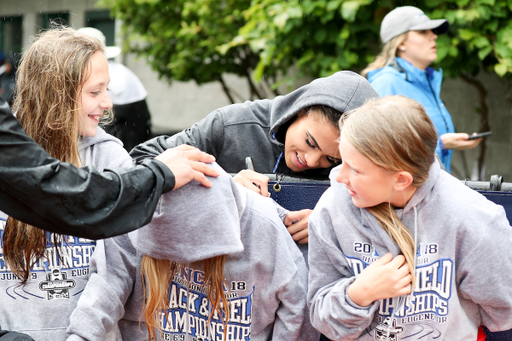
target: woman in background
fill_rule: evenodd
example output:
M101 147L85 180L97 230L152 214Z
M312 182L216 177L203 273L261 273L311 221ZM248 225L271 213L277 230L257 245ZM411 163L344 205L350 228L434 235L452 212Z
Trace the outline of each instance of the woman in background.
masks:
M443 76L442 70L436 71L428 66L437 60L436 38L438 34L446 33L450 27L446 19L431 20L418 8L411 6L397 7L385 16L381 24L380 35L384 45L382 51L376 58L361 74L366 77L381 97L391 95L403 95L413 99L420 103L425 109L435 126L438 134L438 141L436 151L447 171L450 172L452 155L454 148L460 150L474 148L480 143L481 139L468 140L469 135L465 133L456 133L451 117L440 97L441 85Z

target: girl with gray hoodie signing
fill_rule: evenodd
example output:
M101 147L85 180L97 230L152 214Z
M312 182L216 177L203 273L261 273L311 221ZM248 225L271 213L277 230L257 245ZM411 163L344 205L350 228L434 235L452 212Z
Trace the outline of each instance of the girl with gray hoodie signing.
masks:
M502 206L497 205L440 169L440 163L434 159L438 133L421 105L404 96L389 96L368 103L341 119L340 153L344 163L331 171L331 186L321 198L310 218L309 284L308 301L313 326L333 340L477 340L479 325L485 325L492 331L511 329L512 293L509 286L512 279L510 246L512 242L512 231Z
M327 77L317 79L284 96L230 105L213 111L205 118L191 127L170 137L160 136L136 147L131 153L132 157L142 160L147 156L181 144L189 144L214 156L219 165L229 173L238 173L235 180L244 186L264 196L269 196L268 187L269 177L259 173L319 178L327 180L330 169L341 162L338 150L339 129L337 123L342 113L359 107L368 99L378 97L377 93L370 85L366 79L350 71L341 71ZM280 214L294 240L302 244L308 241L307 221L311 210L292 212L280 210ZM257 172L246 170L245 157L251 157Z

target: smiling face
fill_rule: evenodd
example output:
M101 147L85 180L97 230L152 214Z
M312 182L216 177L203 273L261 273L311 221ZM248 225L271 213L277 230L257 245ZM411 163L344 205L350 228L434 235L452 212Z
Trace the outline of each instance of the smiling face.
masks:
M432 63L436 61L437 57L436 41L437 35L430 30L424 30L422 31L409 31L406 40L398 47L397 56L409 62L416 67L423 70L427 68Z
M345 137L342 132L340 139L340 152L343 162L336 177L336 181L345 185L352 200L355 206L361 208L372 207L384 202L396 203L395 197L397 193L394 186L396 181L396 173L391 173L376 165L366 157L359 152Z
M112 108L112 103L107 92L107 87L110 80L108 70L108 64L104 54L100 51L96 51L92 57L86 72L90 74L83 86L79 98L80 102L79 113L79 135L86 137L92 137L96 135L99 121L105 110Z
M312 111L307 115L302 115L296 118L294 122L289 126L286 133L285 148L285 158L286 164L292 171L297 172L315 168L328 168L340 162L338 143L339 132L335 126L323 117L321 113Z

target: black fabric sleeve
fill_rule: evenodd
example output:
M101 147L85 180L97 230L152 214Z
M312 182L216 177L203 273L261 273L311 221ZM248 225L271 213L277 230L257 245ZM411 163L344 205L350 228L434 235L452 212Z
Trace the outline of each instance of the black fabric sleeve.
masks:
M138 166L127 169L111 169L101 173L90 167L78 168L50 157L43 148L26 135L22 127L11 113L6 102L0 98L0 210L20 220L48 231L93 239L100 239L126 233L146 224L150 221L161 194L171 190L175 183L173 174L163 163L151 159L145 160Z
M143 159L155 157L167 149L175 147L184 144L190 145L195 147L202 151L212 155L218 158L221 152L224 141L224 124L221 110L215 110L200 121L195 123L191 127L184 130L171 136L159 136L138 145L130 151L130 155L138 165Z
M0 341L34 341L33 338L26 334L25 334L3 330L0 329Z

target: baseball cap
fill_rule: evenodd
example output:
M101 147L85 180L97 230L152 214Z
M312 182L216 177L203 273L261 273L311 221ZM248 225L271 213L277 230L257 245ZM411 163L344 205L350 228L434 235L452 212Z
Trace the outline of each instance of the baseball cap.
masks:
M427 30L430 29L439 35L447 32L449 28L449 22L445 19L430 20L420 8L412 6L404 6L402 7L397 7L386 15L381 23L380 36L383 44L385 44L398 35L411 31Z
M104 34L99 30L95 28L91 27L85 27L77 30L77 31L97 39L100 41L104 51L105 57L108 59L117 57L121 52L121 48L116 46L106 46L106 39Z

